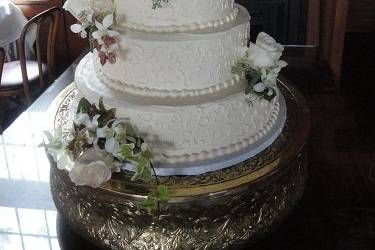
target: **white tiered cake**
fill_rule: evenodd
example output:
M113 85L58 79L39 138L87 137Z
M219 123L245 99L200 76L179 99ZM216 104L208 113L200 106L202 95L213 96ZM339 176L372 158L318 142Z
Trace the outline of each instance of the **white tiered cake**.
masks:
M121 37L115 63L101 65L99 58L91 53L82 60L76 71L75 82L81 96L96 104L102 96L106 105L117 109L117 116L128 118L152 147L155 161L172 164L205 160L232 153L251 146L267 134L274 125L279 115L279 97L270 102L246 95L244 91L246 85L243 75L232 74L231 69L243 54L249 40L250 16L244 7L234 4L234 0L170 0L161 8L152 9L152 0L117 0L116 7L117 26L112 29L120 31Z

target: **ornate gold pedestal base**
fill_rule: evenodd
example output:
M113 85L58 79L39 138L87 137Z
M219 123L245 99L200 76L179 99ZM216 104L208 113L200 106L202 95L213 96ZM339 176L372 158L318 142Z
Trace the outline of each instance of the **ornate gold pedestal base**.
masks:
M118 176L100 189L92 189L88 187L77 187L70 180L66 171L61 171L54 167L51 168L51 189L58 210L72 228L78 233L99 246L114 249L215 249L232 248L236 249L254 242L258 238L265 234L285 217L300 199L303 192L306 176L306 159L303 149L309 130L309 114L303 99L288 84L280 83L282 91L287 101L288 117L283 133L274 144L256 157L230 168L198 176L174 176L161 178L161 182L170 188L171 198L169 203L160 207L159 214L149 215L138 206L146 198L136 194L128 188L130 184L123 177ZM64 114L69 108L69 103L74 97L74 88L67 92L57 111L56 124L64 124Z

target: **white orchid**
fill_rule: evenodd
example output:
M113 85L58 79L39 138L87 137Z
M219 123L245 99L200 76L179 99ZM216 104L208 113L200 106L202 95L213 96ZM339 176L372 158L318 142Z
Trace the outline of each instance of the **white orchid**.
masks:
M52 135L52 133L48 131L44 131L45 136L47 137L48 143L49 144L45 144L45 147L48 153L52 156L54 160L57 164L57 168L61 170L71 166L73 162L70 154L67 148L67 144L63 141L62 133L62 129L60 127L56 130L54 135Z
M104 42L103 38L106 37L112 37L112 38L121 36L120 35L119 32L108 29L113 25L114 19L114 18L113 14L108 14L110 15L105 16L102 22L103 23L98 22L96 19L95 24L97 31L93 32L92 37L97 40L100 45L104 44Z
M99 124L98 120L100 116L101 115L96 115L91 119L88 114L84 113L79 113L75 115L74 123L78 126L84 126L88 129L91 130L95 130L98 128Z
M69 174L71 181L77 185L86 185L95 188L100 187L104 183L110 180L113 172L117 172L121 170L113 164L113 156L109 155L104 152L99 151L93 148L90 148L84 152L82 156L75 162L72 169Z
M107 126L105 126L105 127L97 129L96 134L97 137L100 138L106 139L105 146L105 151L113 155L120 151L120 147L118 142L115 141L114 137L114 133L113 129L112 129Z
M90 25L88 24L80 24L76 23L78 24L72 24L70 28L73 33L80 34L81 38L85 39L86 37L87 39L88 34L86 30Z
M127 141L126 140L126 127L123 125L124 119L120 119L113 121L112 128L108 127L108 125L104 127L97 130L97 137L100 138L104 138L106 139L105 146L105 150L117 158L120 158L119 153L121 149L121 144L122 144Z
M57 168L61 170L68 169L66 168L71 168L73 166L74 162L70 153L69 150L65 150L63 154L61 155L60 156L57 161Z
M96 143L98 139L97 134L97 130L99 126L99 122L98 120L100 116L101 115L96 115L91 119L88 114L82 113L77 113L76 116L74 120L74 124L78 126L83 126L85 127L83 131L87 140L88 145L89 144L96 144Z

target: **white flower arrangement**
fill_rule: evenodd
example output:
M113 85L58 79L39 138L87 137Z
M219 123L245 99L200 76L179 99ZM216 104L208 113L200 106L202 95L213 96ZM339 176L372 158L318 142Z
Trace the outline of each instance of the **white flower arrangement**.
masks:
M275 41L275 39L262 31L257 37L256 44L250 43L250 47L244 47L242 52L244 55L235 65L232 69L233 73L244 73L248 81L248 87L246 90L246 94L254 93L260 97L270 101L277 95L276 88L277 78L281 70L288 65L286 62L280 59L284 50L283 46Z
M119 49L120 34L116 31L112 30L112 28L114 21L115 6L112 0L67 0L64 5L63 8L71 13L79 22L79 23L71 25L71 32L79 34L83 38L88 38L90 41L90 46L92 50L97 50L102 65L108 62L112 64L116 63L116 55Z
M72 137L67 141L64 140L61 128L57 129L54 136L49 132L45 132L48 142L45 146L46 150L57 164L57 168L61 170L69 170L69 176L72 182L78 185L86 185L96 189L112 178L112 174L121 172L124 165L129 163L134 166L135 172L131 179L133 181L149 182L152 176L151 150L149 146L131 125L129 120L116 118L114 109L107 110L100 99L98 108L95 104L91 104L83 97L79 103L74 120L74 132ZM150 211L157 207L155 204L161 201L166 201L168 196L168 188L159 184L157 191L147 199L144 205Z

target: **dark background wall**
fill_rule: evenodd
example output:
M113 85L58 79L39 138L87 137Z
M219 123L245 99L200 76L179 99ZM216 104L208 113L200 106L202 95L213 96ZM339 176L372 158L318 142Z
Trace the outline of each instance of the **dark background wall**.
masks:
M308 0L237 0L238 3L244 6L249 10L252 17L251 26L252 24L252 40L256 38L256 36L260 31L264 31L275 37L279 41L285 44L301 45L305 44L306 36L306 28L308 8Z

